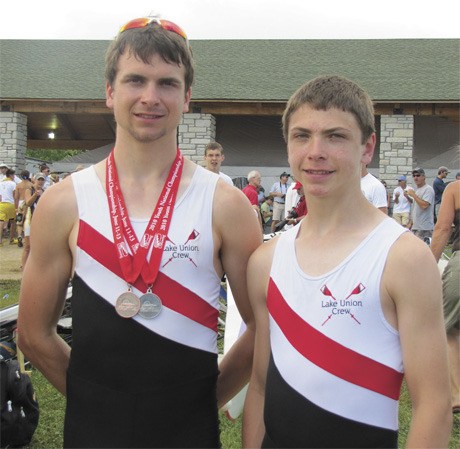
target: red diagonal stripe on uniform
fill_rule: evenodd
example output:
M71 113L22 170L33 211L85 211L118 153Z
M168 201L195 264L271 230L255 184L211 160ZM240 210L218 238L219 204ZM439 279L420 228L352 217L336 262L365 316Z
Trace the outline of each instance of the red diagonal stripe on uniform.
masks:
M309 361L330 373L346 381L397 400L399 397L403 374L394 369L358 353L334 341L317 330L306 322L289 307L273 280L270 279L267 298L267 306L270 314L292 346Z
M159 272L153 287L153 292L159 296L163 304L168 308L175 311L192 320L217 332L217 321L219 313L217 310L196 294L183 286L163 273ZM119 277L123 279L123 276L114 244L83 220L80 220L79 225L78 246L99 263ZM140 278L134 283L134 287L143 292L147 292L147 284Z

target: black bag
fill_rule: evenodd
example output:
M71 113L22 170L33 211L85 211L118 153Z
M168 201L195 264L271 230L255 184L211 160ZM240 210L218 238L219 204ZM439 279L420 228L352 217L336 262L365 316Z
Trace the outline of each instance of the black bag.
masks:
M39 418L39 407L35 397L33 386L30 377L25 373L21 373L17 360L3 361L2 359L1 364L1 448L27 445L31 440L37 426Z

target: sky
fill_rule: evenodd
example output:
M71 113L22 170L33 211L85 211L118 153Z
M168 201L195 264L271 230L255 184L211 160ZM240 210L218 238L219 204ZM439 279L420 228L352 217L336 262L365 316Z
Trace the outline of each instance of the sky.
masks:
M460 9L458 0L366 0L331 0L323 1L301 0L133 0L129 1L103 0L69 0L58 2L54 0L10 0L2 2L0 17L0 39L84 39L111 40L123 24L133 18L144 17L153 14L172 21L183 27L190 39L367 39L418 38L460 38L460 27L458 21Z

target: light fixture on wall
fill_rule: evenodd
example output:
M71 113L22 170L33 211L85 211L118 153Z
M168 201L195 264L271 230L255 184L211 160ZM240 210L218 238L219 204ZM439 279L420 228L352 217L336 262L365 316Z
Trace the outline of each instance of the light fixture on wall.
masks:
M51 139L55 139L55 133L52 131L51 130L48 134L48 138Z

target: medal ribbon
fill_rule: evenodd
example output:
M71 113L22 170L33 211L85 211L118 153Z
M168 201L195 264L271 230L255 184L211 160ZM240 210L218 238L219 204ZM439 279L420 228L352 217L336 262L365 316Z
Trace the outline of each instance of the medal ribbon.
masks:
M165 245L180 182L183 166L183 157L177 148L176 157L170 169L168 176L141 241L139 242L130 221L122 193L112 150L106 162L106 188L111 222L114 240L117 250L118 257L124 278L128 284L133 285L140 275L147 285L152 285L155 281L159 271L163 250ZM147 254L153 245L150 261L147 261ZM128 246L132 253L128 251Z

